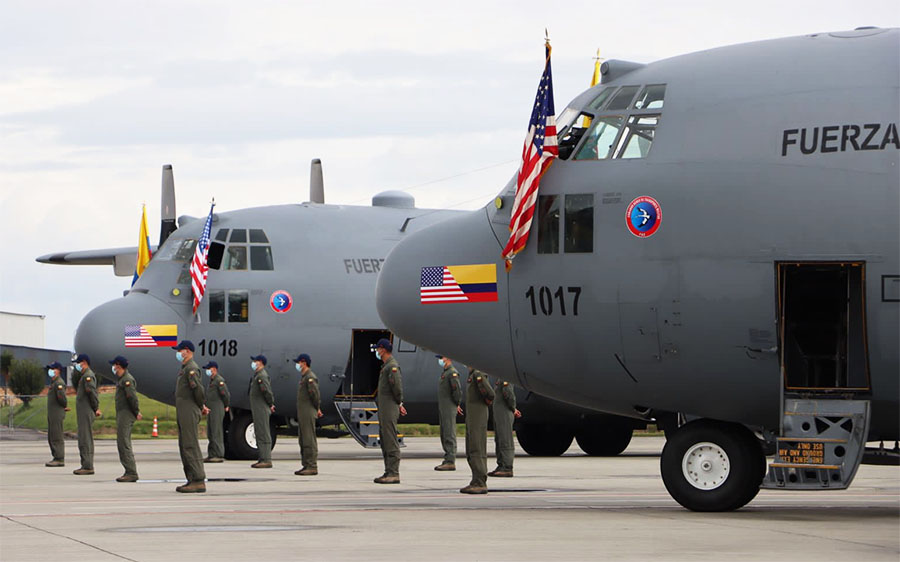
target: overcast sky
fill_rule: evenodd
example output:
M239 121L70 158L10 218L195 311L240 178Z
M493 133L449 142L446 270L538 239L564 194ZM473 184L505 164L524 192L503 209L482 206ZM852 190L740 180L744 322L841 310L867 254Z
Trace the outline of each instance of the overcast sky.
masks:
M146 202L153 244L159 232L159 188L162 163L174 165L178 214L204 215L213 196L220 210L307 200L309 160L322 157L328 203L368 204L372 195L385 189L408 189L420 207L478 208L491 199L514 172L542 65L544 29L548 27L553 45L554 85L558 110L589 85L594 55L644 62L728 44L871 25L900 26L900 8L896 1L790 1L498 2L363 2L83 1L2 0L0 16L0 310L46 315L46 346L69 350L77 323L90 308L121 295L131 279L114 277L111 267L65 267L37 264L34 258L47 252L135 245L142 202Z

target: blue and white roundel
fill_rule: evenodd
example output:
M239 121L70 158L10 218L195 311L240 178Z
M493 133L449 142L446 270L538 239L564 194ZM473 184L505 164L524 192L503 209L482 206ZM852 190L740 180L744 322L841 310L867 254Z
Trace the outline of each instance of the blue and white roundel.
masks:
M286 313L292 308L292 297L287 291L279 290L273 293L270 298L270 305L273 310L278 313Z
M638 237L648 237L653 235L658 229L661 223L662 216L660 204L653 198L648 196L643 196L635 199L628 206L626 212L626 223L629 230L632 234Z

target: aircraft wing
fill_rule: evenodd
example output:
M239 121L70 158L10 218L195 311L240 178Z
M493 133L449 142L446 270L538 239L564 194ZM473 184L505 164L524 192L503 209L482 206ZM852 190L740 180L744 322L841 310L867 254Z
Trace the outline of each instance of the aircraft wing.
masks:
M40 256L35 260L42 263L61 265L113 265L115 276L133 276L137 258L137 246L53 253ZM151 245L151 252L155 254L157 247Z

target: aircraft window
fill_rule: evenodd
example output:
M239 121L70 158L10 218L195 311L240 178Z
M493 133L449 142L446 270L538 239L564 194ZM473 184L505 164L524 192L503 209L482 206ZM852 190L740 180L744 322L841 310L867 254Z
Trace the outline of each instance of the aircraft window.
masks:
M210 243L207 255L207 264L210 269L219 270L221 267L225 250L225 244L215 241Z
M596 118L588 137L575 157L575 160L591 160L604 159L608 158L614 145L616 139L624 121L624 116L606 116Z
M209 304L209 322L225 322L225 291L210 291L207 296Z
M566 159L569 157L587 129L588 124L591 122L592 116L586 113L581 113L577 116L581 118L581 122L585 126L579 126L578 122L567 129L565 133L558 139L559 154L559 158Z
M557 125L557 129L558 133L560 133L574 122L576 117L579 115L579 110L571 107L567 107L556 119Z
M588 253L593 251L593 217L594 211L592 194L566 194L565 199L565 211L564 252L569 253Z
M249 319L249 310L248 301L249 291L230 290L228 293L228 322L246 323Z
M652 144L656 127L659 119L659 115L652 115L650 116L631 116L623 132L617 151L616 158L643 158L647 156Z
M250 243L268 243L269 241L263 229L249 229L249 239Z
M230 243L247 243L246 233L246 229L234 229L231 234Z
M185 264L182 268L177 279L176 284L181 285L186 285L191 283L191 278L188 264Z
M250 254L251 270L274 270L271 250L271 246L250 246Z
M222 269L229 270L247 270L247 246L229 246L224 256Z
M601 110L610 97L612 93L616 91L616 88L612 87L604 88L600 93L588 106L592 109L597 110Z
M619 89L606 108L608 110L614 111L627 109L631 104L631 102L640 87L638 86L625 86Z
M216 240L224 242L227 241L227 237L229 230L230 229L219 229L215 237L215 241Z
M663 107L665 90L666 86L664 85L650 85L645 87L638 96L635 101L633 108L637 110L660 109Z
M196 240L194 239L184 239L178 247L173 258L173 261L180 261L185 262L191 260L195 252Z
M559 220L560 216L559 201L559 197L555 195L538 195L538 254L554 254L559 253Z

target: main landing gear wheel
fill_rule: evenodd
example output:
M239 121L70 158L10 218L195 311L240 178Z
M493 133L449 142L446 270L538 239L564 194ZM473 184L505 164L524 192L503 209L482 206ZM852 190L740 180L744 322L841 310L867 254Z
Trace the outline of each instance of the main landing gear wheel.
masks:
M689 510L706 512L735 510L744 506L756 496L765 473L765 457L758 440L748 429L741 425L711 420L698 420L689 423L672 432L663 449L661 460L661 472L664 483L671 496L680 504Z
M560 456L568 450L573 440L573 431L569 427L550 424L526 424L522 423L515 429L518 442L525 452L533 456Z
M258 452L255 431L251 413L247 411L242 410L240 411L235 411L233 419L229 422L226 438L226 457L230 460L258 460ZM272 438L272 446L274 449L276 438L275 427L273 426L269 428Z
M633 426L630 420L613 416L605 416L597 418L588 418L582 428L576 433L575 438L580 448L590 456L616 456L623 452L628 446L632 438Z

